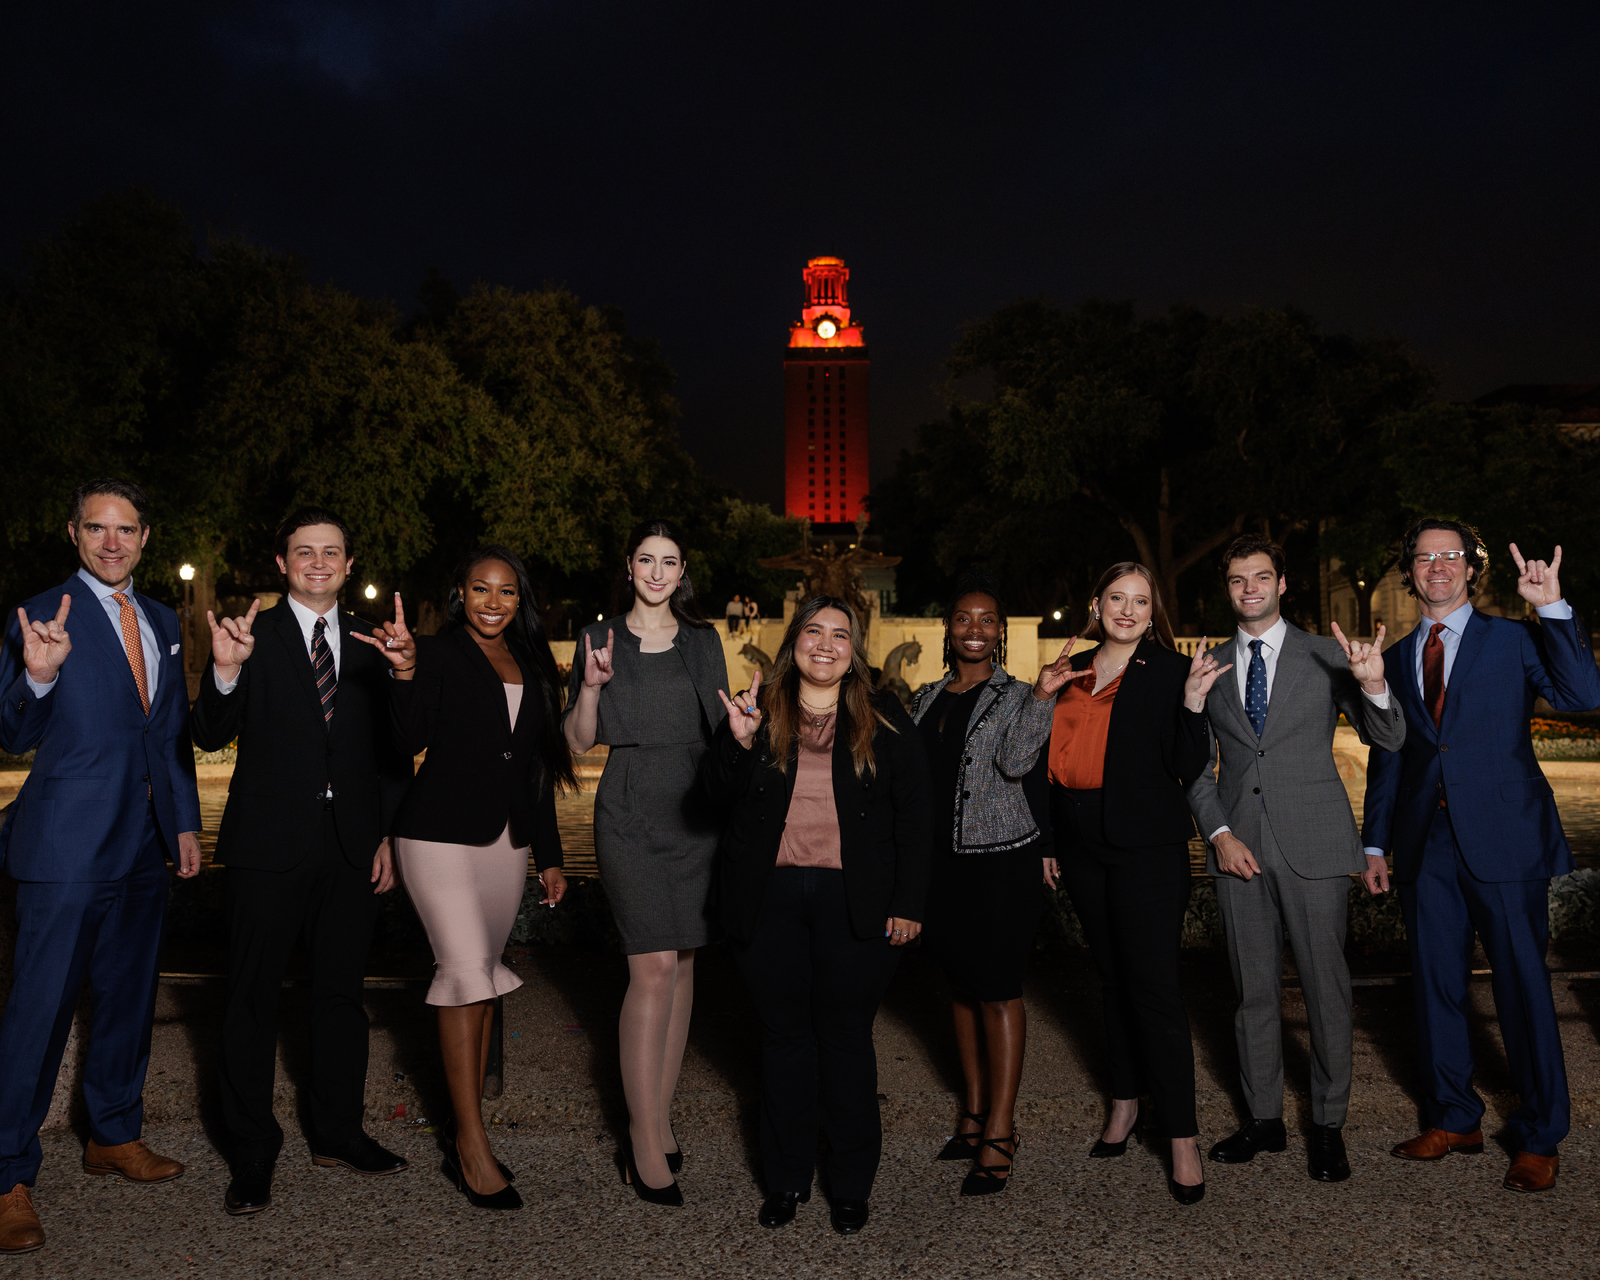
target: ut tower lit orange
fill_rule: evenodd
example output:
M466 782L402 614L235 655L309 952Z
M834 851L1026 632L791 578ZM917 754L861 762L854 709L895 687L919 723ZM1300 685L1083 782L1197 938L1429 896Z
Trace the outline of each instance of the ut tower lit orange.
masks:
M810 519L817 524L849 524L861 513L869 471L869 357L861 327L852 323L847 290L849 270L840 258L820 257L809 260L803 274L807 298L800 321L792 325L785 357L785 512Z

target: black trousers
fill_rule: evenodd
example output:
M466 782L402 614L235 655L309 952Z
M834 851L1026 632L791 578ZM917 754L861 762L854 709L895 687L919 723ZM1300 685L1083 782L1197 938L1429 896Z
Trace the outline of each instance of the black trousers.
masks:
M858 940L849 927L842 870L778 867L768 883L754 942L734 947L736 963L758 1010L763 1032L761 1094L761 1150L766 1192L810 1190L820 1134L826 1136L825 1188L834 1199L867 1200L880 1162L882 1135L872 1028L880 1002L898 965L899 951L880 935Z
M1112 1097L1126 1099L1151 1094L1158 1107L1163 1130L1169 1139L1197 1136L1194 1061L1190 1029L1178 979L1182 925L1192 885L1187 843L1133 850L1111 848L1104 843L1102 792L1050 787L1061 877L1081 924L1102 983L1104 1019L1109 1053Z
M313 1144L341 1145L362 1133L369 1026L363 1003L363 978L378 907L368 869L358 870L345 859L330 808L324 820L321 845L289 871L226 867L230 932L230 968L220 1064L222 1109L235 1163L277 1158L284 1134L273 1113L273 1098L278 1039L277 1010L288 959L303 931L310 959L310 1108Z

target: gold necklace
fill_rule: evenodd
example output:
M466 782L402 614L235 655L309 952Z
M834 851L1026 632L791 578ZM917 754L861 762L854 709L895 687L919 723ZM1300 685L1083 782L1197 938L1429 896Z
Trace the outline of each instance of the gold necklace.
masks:
M837 708L837 701L833 706L821 711L807 705L803 698L797 698L802 711L810 715L812 727L820 728L828 717L834 714Z

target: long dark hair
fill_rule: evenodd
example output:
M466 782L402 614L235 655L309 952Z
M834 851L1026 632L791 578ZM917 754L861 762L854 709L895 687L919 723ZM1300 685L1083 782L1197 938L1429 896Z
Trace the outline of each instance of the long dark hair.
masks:
M802 722L799 701L800 675L794 659L795 644L802 629L822 611L833 608L848 619L852 650L851 661L840 687L840 703L849 715L851 735L849 744L853 765L859 779L876 773L873 739L880 723L893 731L898 731L874 706L872 676L867 662L866 639L858 616L850 604L841 598L817 594L799 604L773 661L772 672L760 689L759 704L765 718L769 744L780 771L786 771Z
M943 660L946 670L954 673L956 669L956 657L950 631L957 605L965 596L982 594L993 601L1000 626L1000 636L992 661L996 668L1003 668L1005 663L1008 620L1004 604L1001 598L997 579L987 571L970 570L958 578L953 596L944 616Z
M642 542L651 537L661 537L674 543L678 550L683 572L668 601L670 610L680 624L695 628L709 628L713 625L704 617L688 573L689 549L679 529L673 523L663 520L643 522L633 529L626 544L625 559L630 562ZM627 580L618 583L617 598L626 602L619 611L624 612L631 608L634 593Z
M1101 575L1092 594L1092 601L1098 601L1109 587L1119 578L1130 575L1140 576L1147 582L1152 604L1152 616L1148 636L1162 646L1175 651L1176 647L1173 633L1154 574L1139 562L1124 561L1112 565ZM1081 635L1082 639L1103 643L1108 636L1091 604L1090 616Z
M481 546L459 562L452 575L446 611L446 625L453 628L467 625L463 588L474 567L494 559L506 564L515 576L519 594L519 605L506 631L509 647L534 672L543 704L542 732L539 747L542 766L541 792L546 781L554 790L577 791L570 750L560 729L560 685L558 669L543 628L529 576L521 559L502 545Z

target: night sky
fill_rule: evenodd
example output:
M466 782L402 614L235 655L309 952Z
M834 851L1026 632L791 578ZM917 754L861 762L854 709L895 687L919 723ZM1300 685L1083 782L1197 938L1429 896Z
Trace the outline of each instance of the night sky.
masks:
M1331 327L1405 334L1441 369L1444 395L1466 398L1507 382L1600 381L1600 4L1236 5L648 4L409 0L8 5L0 19L1 269L20 270L24 245L108 190L139 183L182 208L192 221L302 254L316 277L411 308L424 270L435 266L459 285L565 283L587 301L620 305L635 331L658 338L679 374L685 443L717 477L762 500L780 501L781 355L807 255L841 254L874 359L874 475L883 475L918 423L938 413L942 361L964 324L1019 296L1134 298L1145 312L1183 301L1218 310L1294 302Z

